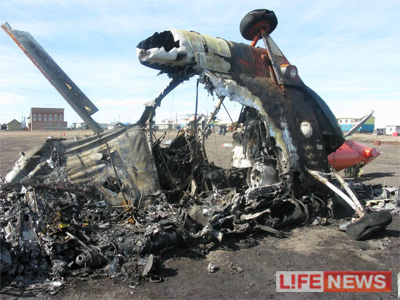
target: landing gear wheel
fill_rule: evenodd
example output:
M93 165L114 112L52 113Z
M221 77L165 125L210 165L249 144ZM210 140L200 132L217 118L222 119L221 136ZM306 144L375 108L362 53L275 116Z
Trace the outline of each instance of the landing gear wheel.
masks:
M274 12L266 9L257 9L252 11L245 15L240 24L240 31L243 37L248 40L253 40L255 36L259 35L259 29L264 28L268 34L272 33L275 29L278 23L277 17Z
M248 170L247 179L246 178L247 183L250 188L256 188L276 183L279 181L278 176L278 172L275 167L272 163L266 163L256 162L253 166L253 167Z

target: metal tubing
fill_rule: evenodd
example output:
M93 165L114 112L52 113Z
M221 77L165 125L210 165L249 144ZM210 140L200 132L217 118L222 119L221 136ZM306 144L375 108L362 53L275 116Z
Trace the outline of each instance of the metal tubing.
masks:
M352 209L357 212L357 214L361 217L365 215L365 212L358 207L347 195L335 186L324 177L319 174L320 172L315 171L307 169L308 173L309 173L316 179L325 185L333 191L349 204Z

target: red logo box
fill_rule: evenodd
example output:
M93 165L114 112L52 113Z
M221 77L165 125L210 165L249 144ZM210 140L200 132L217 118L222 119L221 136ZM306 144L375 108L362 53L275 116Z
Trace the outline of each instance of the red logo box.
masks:
M390 271L296 271L292 272L286 271L276 272L276 291L279 292L392 292L392 276Z

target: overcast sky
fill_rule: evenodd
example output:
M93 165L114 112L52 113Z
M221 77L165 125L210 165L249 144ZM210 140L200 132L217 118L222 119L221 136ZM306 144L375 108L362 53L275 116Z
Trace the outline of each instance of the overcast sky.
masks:
M193 30L206 35L221 37L231 41L249 43L242 38L239 29L240 20L248 12L257 8L266 8L275 11L279 24L271 36L292 64L297 65L302 80L323 98L337 117L360 117L375 109L376 126L400 125L400 0L364 0L306 1L298 0L280 1L222 1L194 0L190 1L76 0L14 0L0 2L0 23L7 22L15 29L29 32L44 48L100 110L92 116L97 122L136 121L143 110L143 104L154 98L169 81L166 76L157 76L157 71L142 66L138 61L135 48L138 43L154 33L173 28ZM65 107L65 120L70 124L81 120L5 32L0 30L0 123L7 123L14 118L21 121L21 115L28 116L31 107ZM195 80L191 79L166 97L157 113L157 121L186 113L194 113L195 91ZM201 88L199 113L208 113L216 102ZM240 106L232 102L228 107L235 119Z

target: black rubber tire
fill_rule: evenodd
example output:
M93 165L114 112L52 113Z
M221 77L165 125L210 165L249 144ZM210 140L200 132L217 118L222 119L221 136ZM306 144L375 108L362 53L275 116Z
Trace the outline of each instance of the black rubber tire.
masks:
M278 23L277 17L274 12L266 9L257 9L252 11L245 15L240 24L240 31L243 37L248 40L253 40L256 35L258 35L259 29L262 27L267 27L268 34L272 33L275 29Z
M388 225L392 222L392 217L389 211L385 210L375 211L367 213L366 215L356 222L348 226L346 232L352 239L357 240L364 240L368 238L372 235L384 229Z

